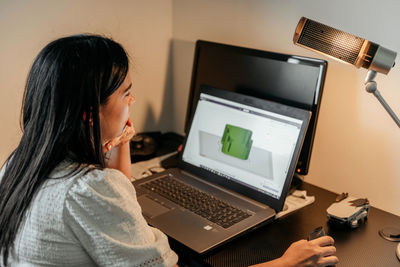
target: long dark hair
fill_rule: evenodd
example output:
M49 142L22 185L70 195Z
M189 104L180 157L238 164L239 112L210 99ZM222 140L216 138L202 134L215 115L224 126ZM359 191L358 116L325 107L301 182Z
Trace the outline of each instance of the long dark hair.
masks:
M106 103L107 99L123 83L128 71L128 57L124 49L117 43L111 39L96 35L75 35L55 40L44 47L35 60L28 76L23 99L21 124L23 135L19 144L3 165L4 173L0 183L0 253L3 253L3 265L7 264L8 255L26 211L35 195L50 173L60 162L67 158L82 164L87 163L94 164L101 168L105 167L104 155L102 151L99 116L99 106Z

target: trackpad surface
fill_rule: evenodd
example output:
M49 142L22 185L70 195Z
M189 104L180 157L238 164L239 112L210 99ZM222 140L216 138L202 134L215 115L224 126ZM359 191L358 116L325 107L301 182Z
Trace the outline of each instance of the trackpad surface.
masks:
M158 203L152 199L146 196L142 196L138 198L138 201L140 205L142 208L143 215L147 216L145 217L153 218L162 214L169 211L170 209L167 208L159 203Z

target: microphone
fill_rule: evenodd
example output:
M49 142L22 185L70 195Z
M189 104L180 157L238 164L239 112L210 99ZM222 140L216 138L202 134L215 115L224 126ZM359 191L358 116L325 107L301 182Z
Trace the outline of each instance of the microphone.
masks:
M298 45L348 63L353 65L358 68L362 67L371 70L385 74L387 74L395 64L395 60L397 53L372 42L359 37L312 20L304 17L301 17L296 28L293 39L294 44Z

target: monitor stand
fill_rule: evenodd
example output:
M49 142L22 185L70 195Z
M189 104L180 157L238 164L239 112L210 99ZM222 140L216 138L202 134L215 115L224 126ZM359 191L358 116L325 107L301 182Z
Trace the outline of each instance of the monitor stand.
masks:
M284 206L282 210L283 211L278 212L276 216L276 218L281 218L279 217L285 216L291 213L312 203L316 200L314 196L307 196L307 192L303 190L303 180L304 180L303 176L302 176L298 174L294 174L292 178L292 180L289 191L288 191Z
M295 175L293 175L291 184L289 192L296 190L301 188L303 183L304 177L296 173L293 174Z

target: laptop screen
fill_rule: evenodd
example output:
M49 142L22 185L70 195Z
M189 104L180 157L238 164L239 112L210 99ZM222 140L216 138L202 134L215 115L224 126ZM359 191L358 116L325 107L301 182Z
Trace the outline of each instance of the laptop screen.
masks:
M182 157L183 161L203 169L224 178L228 181L239 184L275 199L280 199L285 184L293 173L291 167L295 164L298 157L295 153L303 139L300 135L308 122L308 116L289 116L294 112L288 112L291 107L268 101L256 99L249 101L248 97L242 96L241 101L235 101L235 97L223 97L227 92L218 95L210 93L215 89L208 88L208 90L202 90L199 97L186 142ZM305 111L296 109L297 112L310 113Z

